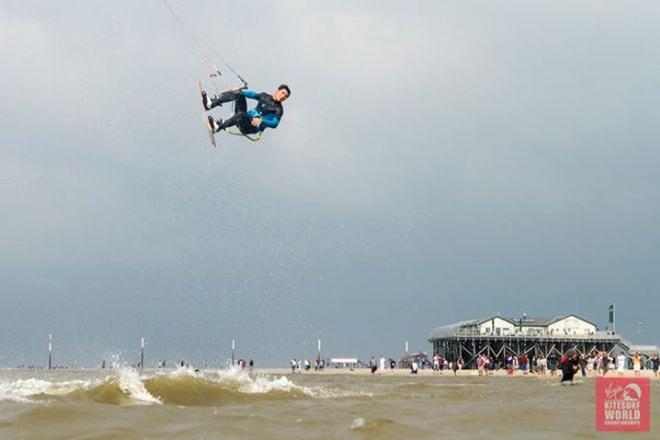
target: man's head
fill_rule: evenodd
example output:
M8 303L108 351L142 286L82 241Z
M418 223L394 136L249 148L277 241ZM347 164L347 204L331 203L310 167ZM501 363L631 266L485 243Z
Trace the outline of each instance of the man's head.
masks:
M273 99L277 102L282 102L286 100L290 95L291 94L290 89L286 84L281 84L278 88L273 94Z

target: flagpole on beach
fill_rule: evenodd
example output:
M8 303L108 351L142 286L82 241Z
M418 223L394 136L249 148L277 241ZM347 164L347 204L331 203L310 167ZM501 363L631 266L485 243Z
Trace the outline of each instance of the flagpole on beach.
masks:
M52 334L49 334L48 351L48 369L51 370L52 368Z
M232 367L234 365L235 357L235 341L236 340L232 339L232 350L231 363Z
M409 350L409 346L408 341L405 341L404 347L405 349L405 354L407 357Z
M318 339L317 344L317 353L318 351L317 360L317 367L320 363L321 355L321 350L322 346L321 343L321 339Z
M143 337L141 337L141 357L140 366L140 370L143 370L144 366L144 356L145 338Z

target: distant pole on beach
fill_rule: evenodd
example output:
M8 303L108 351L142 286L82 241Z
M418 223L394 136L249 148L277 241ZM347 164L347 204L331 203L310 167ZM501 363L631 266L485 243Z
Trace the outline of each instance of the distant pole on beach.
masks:
M143 370L144 366L144 356L145 338L143 337L141 337L141 357L140 366L140 370Z
M318 339L317 348L318 353L317 360L320 361L321 357L321 339Z
M51 370L52 368L52 334L49 334L48 351L48 369Z
M409 350L409 348L408 341L405 341L405 354L407 357Z
M232 350L231 363L232 367L234 365L235 355L235 341L236 340L232 339Z

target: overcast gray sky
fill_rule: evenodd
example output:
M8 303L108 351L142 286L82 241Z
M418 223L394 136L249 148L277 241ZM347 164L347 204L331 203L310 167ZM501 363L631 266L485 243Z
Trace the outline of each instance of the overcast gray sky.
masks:
M618 329L635 342L659 343L660 219L658 131L660 84L660 4L643 1L428 1L238 2L169 0L195 33L246 76L254 90L270 92L283 81L292 87L282 124L257 144L220 134L218 151L209 150L194 81L204 75L199 58L161 1L4 1L0 12L0 366L42 362L48 332L56 335L56 362L93 365L113 355L135 361L140 336L147 337L149 358L217 362L228 358L231 338L237 338L239 356L253 357L259 364L282 365L291 357L312 356L319 337L331 355L399 355L406 339L413 350L430 350L426 335L436 325L494 314L551 316L574 312L604 327L609 303L617 303Z

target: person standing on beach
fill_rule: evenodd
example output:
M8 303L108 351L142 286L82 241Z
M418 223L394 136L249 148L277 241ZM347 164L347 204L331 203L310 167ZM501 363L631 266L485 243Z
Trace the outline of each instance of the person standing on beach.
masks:
M551 377L556 375L557 367L558 364L556 355L553 353L548 356L547 361L548 368L550 369L550 373Z
M660 364L660 358L657 353L651 358L652 367L655 377L657 378L659 374Z
M370 360L370 369L372 374L375 374L378 368L377 366L377 362L375 356L372 356Z
M620 377L624 375L626 359L625 355L622 352L617 356L616 361L616 365L617 373Z
M608 373L611 361L611 360L608 354L604 352L603 351L603 356L602 360L603 364L603 376L604 376Z
M633 357L632 359L634 375L636 376L640 376L641 372L641 368L642 360L638 352L636 352Z
M595 358L595 363L596 375L599 376L603 375L603 357L602 353L598 353Z
M506 359L506 363L507 375L513 375L514 367L513 356L510 354Z
M499 362L494 357L490 357L489 359L488 357L488 375L491 376L493 375L495 370L499 368Z
M582 376L585 377L587 376L587 361L584 357L580 356L580 367Z
M521 355L518 362L519 368L519 369L523 374L527 374L528 358L526 354Z
M492 361L489 357L484 355L483 364L484 375L487 376L489 373L490 366Z
M545 376L546 372L547 362L546 358L541 355L537 358L537 371L539 375Z
M594 365L594 356L592 355L588 357L587 362L587 371L589 376L593 375Z

